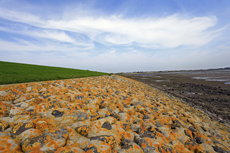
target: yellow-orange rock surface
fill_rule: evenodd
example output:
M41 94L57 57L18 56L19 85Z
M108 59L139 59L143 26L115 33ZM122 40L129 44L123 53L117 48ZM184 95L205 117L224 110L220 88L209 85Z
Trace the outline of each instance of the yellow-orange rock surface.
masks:
M6 85L0 86L0 152L16 152L36 153L45 152L49 153L58 152L67 153L78 152L97 153L101 152L106 153L124 152L131 153L148 153L146 152L156 153L230 153L230 128L213 120L212 120L205 114L188 106L176 99L146 85L133 80L113 75L115 76L105 76L62 80Z

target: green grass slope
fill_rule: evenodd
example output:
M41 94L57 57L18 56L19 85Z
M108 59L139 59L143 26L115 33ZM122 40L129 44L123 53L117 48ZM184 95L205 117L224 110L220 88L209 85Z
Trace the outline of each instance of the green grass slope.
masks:
M42 81L53 80L66 79L84 77L96 76L105 75L109 75L108 73L96 72L97 71L81 70L77 69L63 68L57 67L43 66L27 64L26 64L7 62L0 61L0 84L7 84L20 83L31 82Z

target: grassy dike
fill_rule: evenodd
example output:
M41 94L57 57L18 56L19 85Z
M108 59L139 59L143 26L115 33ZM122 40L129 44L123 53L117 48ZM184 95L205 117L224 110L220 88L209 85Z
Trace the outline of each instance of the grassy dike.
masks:
M5 84L21 83L30 82L43 81L52 80L67 79L74 78L87 77L94 76L109 75L108 73L104 73L100 72L85 70L74 69L66 68L55 67L45 66L26 64L7 62L0 61L0 85Z

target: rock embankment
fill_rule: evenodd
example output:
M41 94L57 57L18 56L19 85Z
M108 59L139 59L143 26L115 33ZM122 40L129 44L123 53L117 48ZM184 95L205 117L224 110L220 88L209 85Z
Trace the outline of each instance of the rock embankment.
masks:
M106 152L133 153L147 152L156 153L194 153L228 153L230 148L230 131L227 127L212 120L202 112L189 107L176 99L167 96L159 91L139 82L117 76L103 76L99 77L95 77L30 83L0 86L0 152L17 152L36 153L45 152L49 153L58 152L68 153L73 152L92 153Z

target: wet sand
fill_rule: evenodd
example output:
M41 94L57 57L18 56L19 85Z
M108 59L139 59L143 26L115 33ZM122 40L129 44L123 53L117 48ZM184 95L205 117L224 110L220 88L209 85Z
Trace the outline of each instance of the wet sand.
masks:
M158 89L176 97L182 100L189 105L202 110L207 113L210 117L215 119L222 123L226 123L230 126L230 70L201 70L199 71L164 72L146 73L127 73L123 75L129 78L142 82Z

